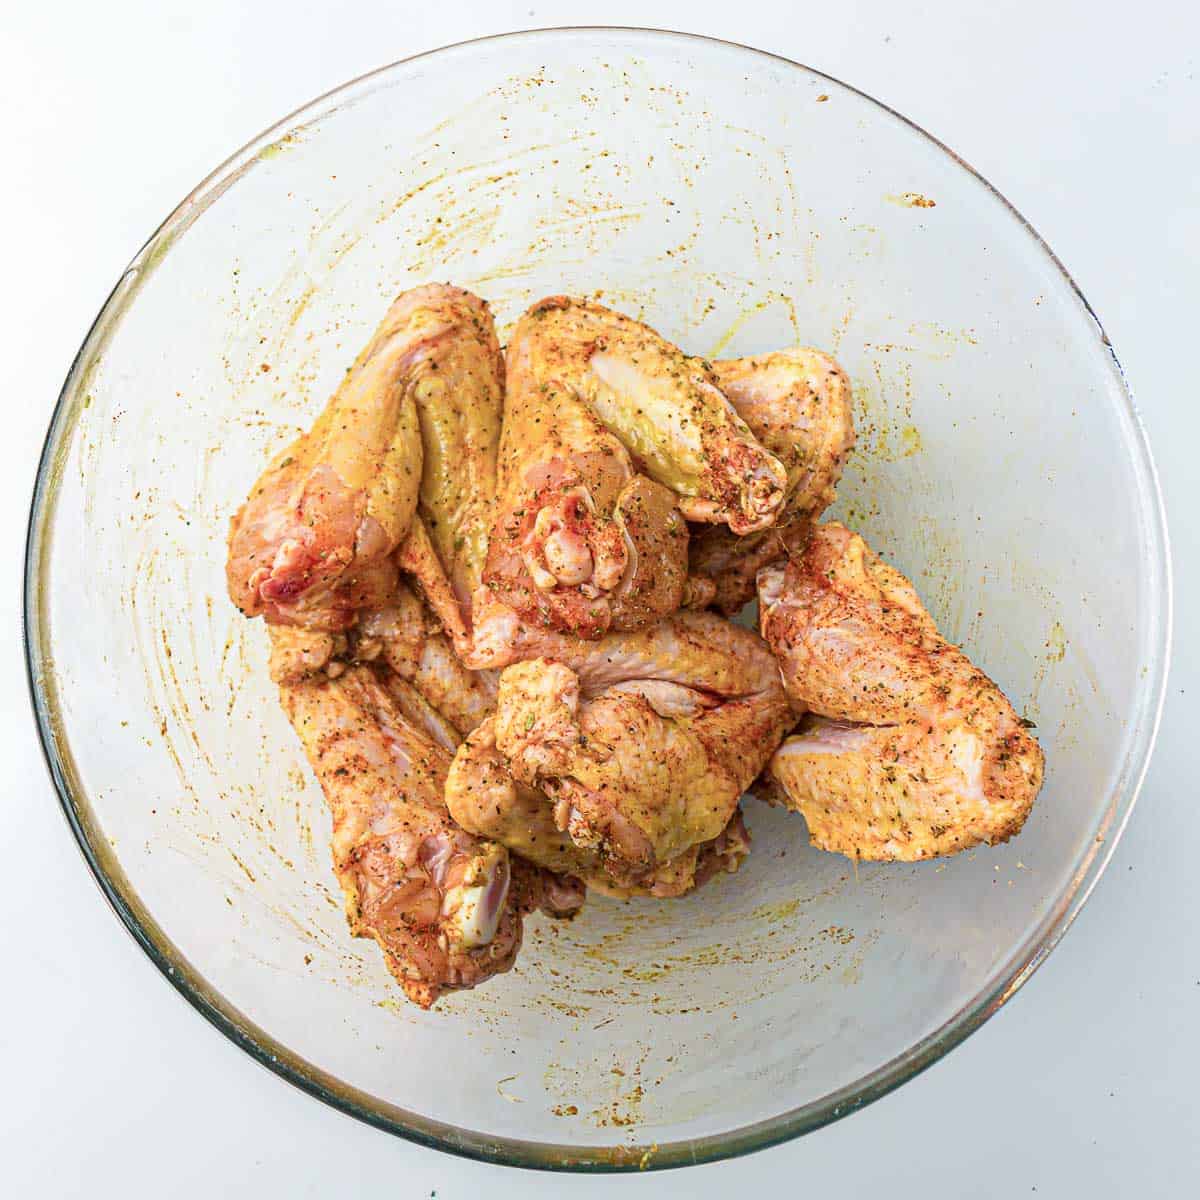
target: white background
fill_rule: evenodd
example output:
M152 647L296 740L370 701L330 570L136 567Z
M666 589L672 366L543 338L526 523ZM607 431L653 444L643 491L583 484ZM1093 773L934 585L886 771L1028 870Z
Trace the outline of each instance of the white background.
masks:
M1194 708L1200 693L1200 631L1195 620L1200 472L1197 321L1200 309L1200 19L1183 0L898 3L894 0L608 0L604 5L500 0L353 3L8 0L0 8L0 210L4 255L0 305L4 597L1 856L5 901L0 931L0 1193L11 1196L331 1196L467 1197L722 1196L782 1188L786 1194L955 1197L1195 1195L1200 1187L1200 880ZM733 1163L650 1177L569 1179L485 1167L417 1148L351 1121L288 1087L223 1040L168 987L102 903L55 804L31 727L18 639L19 558L36 455L57 391L88 325L133 252L191 187L239 144L309 98L382 63L451 41L514 28L600 22L681 28L750 43L801 60L858 86L908 115L953 147L1005 193L1055 248L1101 316L1127 370L1156 453L1172 522L1178 603L1175 660L1159 747L1133 820L1092 900L1058 951L1012 1003L945 1061L871 1108L801 1141Z

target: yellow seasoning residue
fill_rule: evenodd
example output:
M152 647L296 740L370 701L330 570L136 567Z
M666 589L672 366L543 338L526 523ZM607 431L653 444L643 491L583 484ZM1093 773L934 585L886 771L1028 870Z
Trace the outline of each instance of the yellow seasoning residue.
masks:
M885 199L889 202L903 207L914 208L931 208L936 206L936 201L920 193L911 191L898 194L885 194Z
M272 143L262 148L257 155L258 161L268 161L280 156L296 146L300 140L297 133L293 131Z
M1067 646L1067 639L1064 628L1060 622L1056 620L1052 625L1046 643L1046 659L1050 662L1060 662L1064 660Z
M900 447L899 458L906 458L916 454L922 449L922 441L919 431L915 426L910 424L900 430Z
M729 345L749 320L755 315L766 307L766 303L761 301L744 309L727 328L710 349L708 357L716 359Z
M778 291L770 291L760 299L744 307L711 347L706 358L719 358L751 319L770 308L775 304L782 305L794 331L797 344L801 341L800 325L795 306L790 296Z

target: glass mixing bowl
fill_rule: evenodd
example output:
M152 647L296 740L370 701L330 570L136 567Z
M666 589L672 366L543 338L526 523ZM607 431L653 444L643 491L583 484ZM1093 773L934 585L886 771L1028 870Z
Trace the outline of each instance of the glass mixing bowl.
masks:
M1069 277L1026 222L960 159L897 114L838 81L763 52L678 34L596 29L523 33L454 46L389 67L332 92L265 133L200 184L133 260L82 346L52 420L34 498L27 575L27 640L34 702L53 777L84 854L121 919L182 994L220 1030L280 1075L333 1105L400 1135L466 1155L535 1167L650 1168L704 1161L765 1146L814 1128L879 1096L942 1055L1002 1005L1057 942L1100 874L1133 803L1156 729L1170 630L1165 528L1149 452L1108 339ZM799 341L836 351L855 382L860 436L837 510L914 579L936 617L1036 723L1049 764L1044 791L1023 833L1010 844L921 865L859 865L809 849L803 820L746 802L756 849L742 871L676 903L596 900L566 928L535 918L515 971L424 1013L403 1001L373 944L350 940L329 866L325 807L267 680L264 628L235 614L223 591L226 522L269 455L312 418L396 292L426 279L452 280L489 298L504 329L530 301L554 291L598 295L706 356L751 353Z

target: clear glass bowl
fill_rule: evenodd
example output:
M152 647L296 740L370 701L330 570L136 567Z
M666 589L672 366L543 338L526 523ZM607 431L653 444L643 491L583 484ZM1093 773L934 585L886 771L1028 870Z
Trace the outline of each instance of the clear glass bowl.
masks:
M288 118L217 169L167 220L125 272L79 353L51 424L34 498L27 572L27 640L34 701L53 777L84 854L121 919L184 996L225 1034L279 1074L339 1108L401 1135L462 1154L529 1166L592 1169L663 1167L742 1153L810 1130L879 1096L948 1051L1009 997L1062 935L1100 873L1133 803L1156 729L1170 633L1165 527L1148 448L1108 340L1070 278L1025 221L960 159L897 114L842 83L769 54L689 36L598 28L518 34L445 48L358 79ZM487 296L504 324L546 292L596 293L699 353L744 354L798 341L836 350L856 383L861 441L841 490L840 511L912 576L940 622L1035 720L1049 761L1045 790L1025 830L1014 843L924 865L852 865L808 848L803 821L747 802L756 849L743 871L677 903L596 901L567 929L534 920L516 970L425 1014L402 1001L374 945L350 940L329 868L325 808L266 679L264 629L235 615L222 587L225 525L267 456L313 416L396 291L427 279L453 280Z

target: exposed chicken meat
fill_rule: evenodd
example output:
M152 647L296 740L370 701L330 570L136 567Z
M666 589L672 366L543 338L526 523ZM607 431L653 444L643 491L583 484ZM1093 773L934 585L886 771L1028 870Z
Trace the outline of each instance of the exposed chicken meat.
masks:
M713 363L718 383L757 439L781 460L787 470L787 491L782 513L774 527L739 537L726 528L693 528L688 567L694 577L711 578L715 587L714 606L731 617L753 598L757 570L801 551L812 524L833 500L834 490L854 441L851 388L844 372L832 357L814 349L797 348L768 354Z
M803 555L786 566L766 568L758 577L762 633L778 657L788 694L812 713L771 759L767 795L804 813L814 845L862 859L911 860L955 852L980 842L1004 841L1020 830L1041 785L1043 754L997 686L940 635L908 579L879 559L859 536L832 522L815 530Z
M281 625L273 627L270 642L269 675L275 684L291 684L331 667L348 650L348 643L344 634ZM343 668L335 664L332 668L334 675Z

